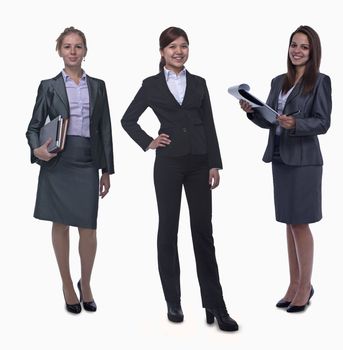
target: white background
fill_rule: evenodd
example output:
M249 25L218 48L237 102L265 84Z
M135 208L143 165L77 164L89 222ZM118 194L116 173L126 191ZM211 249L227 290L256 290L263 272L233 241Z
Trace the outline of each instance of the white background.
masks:
M1 68L1 216L4 224L1 231L0 262L1 275L0 304L1 332L0 343L1 349L132 349L137 348L164 349L225 349L275 348L280 349L324 348L329 342L339 348L342 344L340 333L343 296L341 219L342 175L342 141L338 134L343 125L337 112L342 98L341 12L338 8L338 1L271 1L267 0L253 1L186 1L128 0L119 2L98 0L13 1L0 4ZM156 250L157 212L152 176L154 152L144 153L121 128L120 119L144 78L157 73L159 59L158 38L162 30L173 25L185 29L190 39L190 56L187 66L188 70L205 78L209 89L224 166L221 176L221 185L213 194L213 221L216 250L224 294L229 312L240 324L240 332L230 334L218 331L217 326L207 326L201 302L190 235L187 207L183 201L179 234L183 310L185 314L185 323L176 325L167 321L165 304L158 274ZM99 308L95 314L83 313L75 317L65 312L60 278L50 240L50 223L36 220L32 216L39 167L29 162L29 149L25 136L40 80L55 76L62 69L62 62L55 51L55 40L64 28L73 25L86 33L89 49L84 68L89 75L104 79L107 86L112 119L116 174L111 177L112 185L110 193L100 204L98 227L98 252L93 275L93 292ZM320 34L323 50L321 71L331 76L333 101L332 128L320 140L325 163L323 182L323 221L311 226L315 240L315 260L313 278L315 293L310 307L305 313L292 315L275 308L276 301L283 296L288 284L287 256L284 224L275 223L272 190L271 166L261 161L267 140L267 131L258 128L247 120L235 99L227 93L227 87L241 83L249 83L253 94L265 100L273 77L286 71L287 46L290 34L301 24L311 25ZM80 274L77 247L77 230L72 229L71 262L74 280L78 280ZM141 117L141 124L152 136L156 135L158 124L152 112L148 111Z

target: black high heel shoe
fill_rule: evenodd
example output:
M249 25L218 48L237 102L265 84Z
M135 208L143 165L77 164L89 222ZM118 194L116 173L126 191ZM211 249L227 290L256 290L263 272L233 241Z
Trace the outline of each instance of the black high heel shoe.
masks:
M287 312L292 313L305 311L306 308L309 304L312 297L314 293L314 290L312 286L311 287L310 294L308 300L306 304L299 306L290 304L288 308L286 310Z
M81 288L81 284L80 279L77 284L78 290L79 288L80 296L80 302L82 303L83 307L86 311L93 312L95 312L97 310L97 306L94 300L89 302L87 302L83 301L83 296Z
M289 301L287 301L283 299L282 299L278 301L276 305L276 307L281 308L286 308L292 303Z
M169 321L176 323L178 323L183 322L184 318L184 315L180 303L171 303L167 302L167 307L168 311L167 314Z
M236 331L240 328L239 327L236 321L230 317L225 308L219 309L210 309L206 308L206 320L208 324L213 324L214 322L214 318L216 318L219 328L224 331Z
M67 311L74 314L78 314L82 311L80 303L72 304L68 304L66 301L64 290L63 289L63 293L65 301L65 306Z

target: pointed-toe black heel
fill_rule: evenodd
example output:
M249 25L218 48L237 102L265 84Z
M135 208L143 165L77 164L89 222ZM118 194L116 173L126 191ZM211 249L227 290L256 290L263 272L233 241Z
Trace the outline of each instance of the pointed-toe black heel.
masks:
M79 304L67 304L66 302L66 310L71 313L76 314L82 313L81 312L81 305Z
M79 282L77 284L78 290L79 288L80 296L80 302L82 303L83 307L86 311L93 312L95 312L97 310L97 306L94 300L89 302L85 302L83 299L82 289L81 288L81 283L79 279Z
M277 302L276 307L281 308L287 308L291 303L291 301L287 301L283 299L282 299Z
M167 302L167 310L168 308L167 314L169 321L176 323L178 323L183 322L184 318L184 315L180 303L173 303Z
M308 300L306 304L302 305L299 306L290 304L286 310L287 312L292 313L301 312L305 311L306 307L310 304L310 300L312 297L314 293L314 290L312 286L311 287L310 294Z
M219 328L224 331L236 331L240 328L239 327L236 321L230 317L225 308L221 309L210 309L206 308L206 320L208 324L212 324L214 323L214 319L216 319L218 324Z
M64 291L63 289L63 293L65 301L65 307L67 311L74 314L77 314L81 313L81 307L80 303L72 304L68 304L66 300Z

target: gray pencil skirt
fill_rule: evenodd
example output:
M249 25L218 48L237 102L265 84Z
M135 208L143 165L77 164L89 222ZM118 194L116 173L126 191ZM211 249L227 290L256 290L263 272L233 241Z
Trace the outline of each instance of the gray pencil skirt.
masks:
M97 223L99 183L99 175L98 170L93 166L91 154L90 139L77 136L67 136L65 148L61 153L60 157L56 165L49 167L41 167L39 175L34 217L38 219L51 221L57 223L84 228L96 229Z
M322 174L322 166L289 166L285 164L278 158L274 158L272 164L274 191L275 213L277 221L289 224L307 224L316 222L321 220L322 216L322 198L321 194Z

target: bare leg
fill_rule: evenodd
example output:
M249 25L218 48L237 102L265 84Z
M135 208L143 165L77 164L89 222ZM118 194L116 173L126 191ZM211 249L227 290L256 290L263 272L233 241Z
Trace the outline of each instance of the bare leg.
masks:
M81 262L81 288L83 296L85 302L89 302L94 300L92 294L90 286L90 281L96 253L97 245L96 230L91 229L79 228L80 239L79 244L79 251Z
M313 263L313 253L314 247L312 234L308 224L300 224L298 225L290 225L293 235L295 244L298 263L299 269L299 282L297 291L292 301L292 305L296 305L298 306L306 304L310 294L311 286L311 279Z
M65 298L66 304L75 304L79 302L79 301L74 289L70 271L69 260L69 226L57 223L53 223L52 228L52 240L53 246L59 269L60 274L62 279L63 290Z
M298 260L296 252L296 248L292 230L291 231L291 226L287 224L286 227L287 242L288 252L289 272L290 276L290 283L287 291L283 299L283 300L288 301L292 301L297 291L299 283L299 269Z

